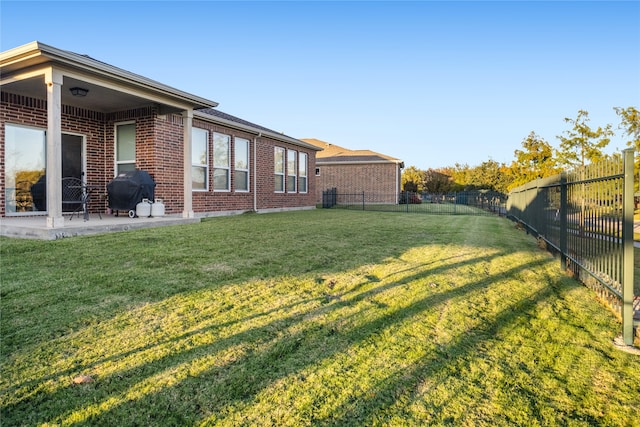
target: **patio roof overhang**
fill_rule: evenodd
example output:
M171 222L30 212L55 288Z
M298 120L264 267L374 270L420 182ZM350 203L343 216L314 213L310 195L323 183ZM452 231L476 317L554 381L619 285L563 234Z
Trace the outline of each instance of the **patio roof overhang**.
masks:
M45 83L46 75L53 70L62 77L61 104L106 113L141 107L153 104L158 106L161 114L204 108L214 108L218 103L176 89L144 77L110 65L86 56L55 48L36 41L31 43L0 53L0 85L3 91L14 93L38 99L47 99L47 91ZM74 87L80 87L88 90L87 96L73 96L69 90Z

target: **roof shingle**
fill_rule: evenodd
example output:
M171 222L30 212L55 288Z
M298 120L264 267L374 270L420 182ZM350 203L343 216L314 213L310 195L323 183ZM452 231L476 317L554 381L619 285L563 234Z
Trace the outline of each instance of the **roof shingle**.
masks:
M377 163L383 162L388 163L401 163L401 160L396 158L369 150L352 150L323 141L311 138L304 138L300 140L310 144L324 149L316 154L317 163L330 162L338 162Z

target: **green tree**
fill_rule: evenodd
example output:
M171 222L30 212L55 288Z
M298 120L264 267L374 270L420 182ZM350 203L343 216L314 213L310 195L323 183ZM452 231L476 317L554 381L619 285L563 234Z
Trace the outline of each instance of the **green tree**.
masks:
M428 169L425 173L425 191L431 193L436 193L440 194L447 193L451 191L451 177L448 175L433 169Z
M402 187L403 191L420 192L424 191L425 183L425 172L419 169L414 166L410 166L403 171L401 179Z
M587 123L589 121L588 112L584 110L579 110L578 115L576 119L565 118L565 122L569 123L573 125L572 129L567 131L563 132L567 136L558 136L561 142L558 154L561 164L573 167L578 167L581 179L583 179L586 162L594 163L605 157L602 150L610 141L609 137L613 135L610 123L603 128L599 127L595 130L591 129ZM585 229L585 192L584 183L580 187L580 195L579 232L582 237Z
M522 141L523 150L514 150L515 159L512 163L510 169L512 176L512 180L508 187L511 189L523 185L533 180L554 175L558 173L557 160L555 159L552 146L548 142L533 131Z
M472 185L471 168L468 164L462 164L456 163L452 170L452 177L455 184L453 191L472 190L476 188Z
M584 167L587 161L592 163L600 159L604 156L602 149L606 147L610 141L609 137L614 134L609 123L604 128L600 127L594 130L589 127L588 123L589 121L588 112L584 110L579 110L576 119L564 118L565 122L572 125L572 129L562 132L566 136L560 135L556 137L560 140L560 149L557 151L559 163L570 167L575 166Z
M621 118L621 122L617 128L624 130L624 135L631 137L631 140L627 142L627 146L635 148L636 152L640 152L640 112L634 107L623 108L619 107L613 107L617 114Z
M620 108L622 107L613 107L622 122L618 125L618 129L623 129L623 134L631 138L627 143L628 146L634 148L636 152L634 166L634 182L635 192L639 192L639 185L638 178L640 174L640 112L634 107Z
M469 181L467 184L467 188L472 189L484 189L502 192L506 192L511 179L510 175L507 171L508 167L503 164L490 159L483 162L480 165L470 169L469 174Z
M446 192L451 192L460 191L464 189L464 185L457 181L460 177L458 175L458 164L456 164L456 167L448 166L435 169L434 171L448 177L448 187ZM465 167L469 167L465 165Z

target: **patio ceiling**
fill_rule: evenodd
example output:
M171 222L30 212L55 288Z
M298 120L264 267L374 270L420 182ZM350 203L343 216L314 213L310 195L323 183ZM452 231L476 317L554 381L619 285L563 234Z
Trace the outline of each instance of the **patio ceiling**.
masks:
M61 104L99 112L107 113L136 108L149 105L151 103L149 99L109 88L93 83L85 81L72 77L64 76L61 94ZM2 91L21 95L37 99L47 100L46 87L44 81L44 74L30 78L9 83L2 86ZM89 90L86 96L75 96L71 94L70 88L78 87ZM170 109L166 105L164 109Z
M218 103L176 89L147 78L110 65L87 56L55 48L39 42L33 42L28 44L0 53L0 80L2 91L26 96L38 99L48 99L43 75L49 70L53 70L63 76L61 95L61 104L107 113L154 104L161 106L161 113L167 113L195 109L216 107ZM68 89L78 87L88 90L87 96L73 96Z

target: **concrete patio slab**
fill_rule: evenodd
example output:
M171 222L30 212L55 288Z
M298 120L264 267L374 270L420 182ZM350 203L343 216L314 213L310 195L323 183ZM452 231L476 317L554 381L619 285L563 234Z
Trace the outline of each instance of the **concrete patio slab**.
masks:
M161 227L175 225L196 223L200 222L200 218L184 218L180 216L171 216L140 218L130 218L126 215L103 215L101 220L97 214L91 214L88 221L83 220L82 216L64 217L64 225L60 228L47 228L46 217L42 216L34 217L6 217L0 218L0 235L9 237L18 238L46 240L52 240L77 236L94 235L115 232L120 232L138 229Z

